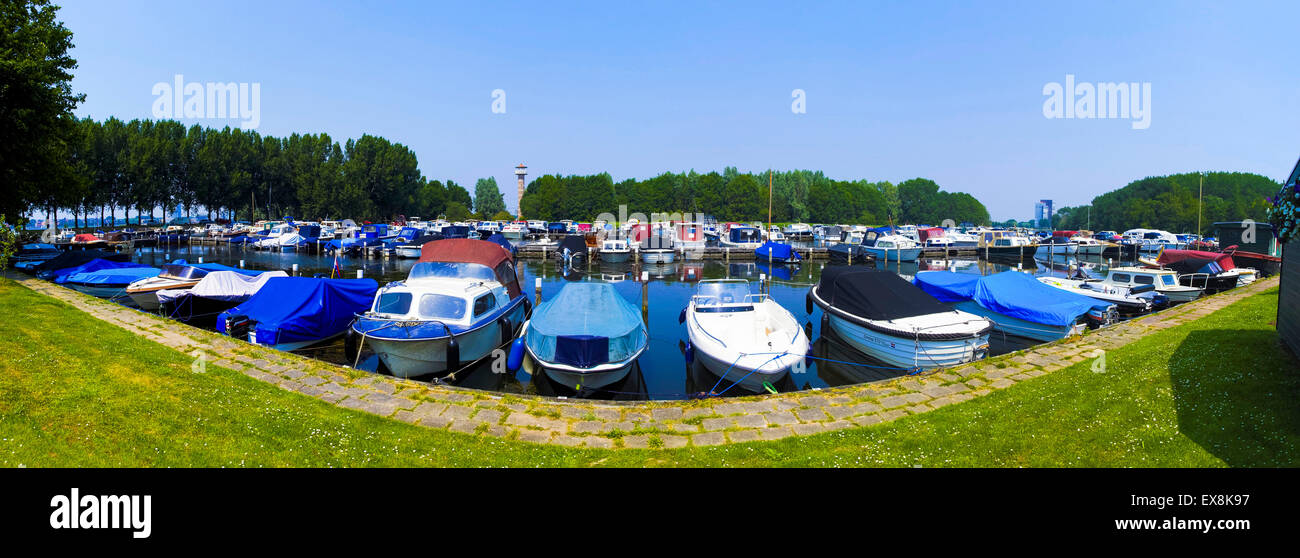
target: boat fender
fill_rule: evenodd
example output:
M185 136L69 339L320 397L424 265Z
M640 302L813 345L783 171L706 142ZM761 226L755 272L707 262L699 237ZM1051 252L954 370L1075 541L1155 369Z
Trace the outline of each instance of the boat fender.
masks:
M351 324L346 331L344 342L345 358L350 363L355 362L357 353L359 349L358 341L359 335Z
M684 308L680 311L678 319L679 324L683 324L686 320L687 308Z
M460 368L460 356L459 345L454 335L451 335L446 348L446 353L447 371L452 372Z
M814 304L811 291L806 294L806 313L810 314L813 312Z
M694 358L694 354L695 348L688 339L684 352L686 365L690 365L693 364Z
M498 320L501 332L501 343L504 344L509 343L513 336L513 329L511 320L505 316L501 316Z
M1134 295L1152 291L1155 290L1155 285L1139 285L1135 286L1130 289L1130 294L1134 294Z
M516 338L511 344L507 362L507 369L512 372L518 371L522 366L525 350L525 342L523 338Z

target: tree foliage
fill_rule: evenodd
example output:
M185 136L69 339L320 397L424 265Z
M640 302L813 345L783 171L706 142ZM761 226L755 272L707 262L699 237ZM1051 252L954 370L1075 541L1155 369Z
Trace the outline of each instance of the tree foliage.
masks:
M1081 229L1121 231L1134 228L1146 228L1182 232L1195 232L1198 220L1198 196L1201 191L1201 178L1204 177L1203 197L1200 206L1201 234L1209 234L1211 224L1217 221L1265 220L1268 204L1266 198L1277 191L1279 183L1258 174L1234 172L1211 172L1207 173L1187 173L1156 177L1149 177L1134 181L1121 188L1095 197L1090 205L1059 208L1053 218L1053 226L1058 229L1076 230Z
M505 211L505 202L494 177L481 178L476 181L474 202L473 206L478 214L485 219L490 218L497 213Z

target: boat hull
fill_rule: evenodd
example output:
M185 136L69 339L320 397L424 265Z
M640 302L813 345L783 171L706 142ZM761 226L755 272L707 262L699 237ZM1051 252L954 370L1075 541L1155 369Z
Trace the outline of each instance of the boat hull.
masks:
M599 256L601 261L609 263L621 263L628 262L631 257L631 251L600 251Z
M641 250L640 256L643 263L651 264L668 263L674 263L676 254L670 250Z
M859 351L891 366L901 369L926 369L955 366L983 358L988 352L988 334L952 340L917 340L895 336L875 331L832 314L828 317L830 326L841 339Z
M1042 324L1020 319L986 309L972 301L963 301L953 305L955 309L986 318L993 322L995 332L1039 342L1050 342L1081 333L1086 328L1086 324L1072 324L1068 326L1058 326Z
M863 246L863 251L880 261L894 261L909 262L916 261L921 255L923 249L919 247L913 248L882 248Z
M776 368L770 367L763 368L763 362L751 363L746 364L746 360L735 361L734 357L729 359L700 350L699 346L692 342L694 349L694 358L707 370L714 375L734 384L738 382L739 386L750 391L759 392L763 391L763 384L767 382L776 383L789 374L793 364L788 364ZM763 361L769 360L763 357ZM723 384L722 388L728 387Z
M529 355L545 375L555 382L572 389L587 388L602 388L618 382L626 378L635 361L634 357L618 365L596 370L578 370L537 359L529 350Z
M365 335L363 341L378 357L391 374L396 377L407 378L448 372L447 349L450 338L444 337L407 339L380 337ZM503 335L499 318L476 329L455 336L459 350L458 367L487 356L502 343ZM524 316L523 297L515 299L515 307L502 314L509 318L511 324L521 324Z

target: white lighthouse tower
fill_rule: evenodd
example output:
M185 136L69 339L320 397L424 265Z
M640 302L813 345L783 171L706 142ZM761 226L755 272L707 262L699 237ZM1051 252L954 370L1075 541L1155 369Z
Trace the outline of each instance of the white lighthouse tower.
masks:
M517 178L517 186L518 190L517 201L517 219L523 220L522 209L522 196L524 196L527 171L527 167L521 163L515 169L514 173Z

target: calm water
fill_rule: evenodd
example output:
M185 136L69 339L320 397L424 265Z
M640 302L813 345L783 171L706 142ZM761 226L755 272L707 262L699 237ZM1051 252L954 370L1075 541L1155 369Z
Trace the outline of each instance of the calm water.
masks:
M815 308L809 314L804 300L809 287L817 282L827 261L808 261L794 267L751 262L691 261L657 265L592 263L581 273L563 276L553 261L519 260L525 294L532 300L536 278L542 278L542 300L555 296L567 281L605 281L614 283L621 294L639 307L641 302L640 272L648 272L648 325L650 346L626 381L594 392L576 393L543 377L535 378L522 370L514 374L493 373L489 359L459 374L452 383L466 387L507 392L605 399L682 399L711 390L728 396L752 394L698 366L688 367L685 362L686 329L676 321L700 279L741 278L753 281L752 289L757 292L760 273L771 277L770 294L809 330L815 358L803 373L793 373L772 387L781 392L864 382L896 375L900 372L886 369L821 330L821 311ZM249 269L290 271L297 263L299 275L328 274L334 257L288 252L265 252L222 246L182 246L138 249L133 260L155 266L177 258L238 266L241 259ZM404 279L416 260L388 258L339 257L339 263L348 278L356 277L357 269L382 283ZM946 269L966 273L991 275L1017 266L966 259L937 260L889 264L888 268L909 279L918 271ZM1065 276L1070 265L1079 264L1088 272L1105 274L1106 260L1076 261L1073 257L1057 256L1052 262L1024 262L1024 270L1037 275ZM342 340L332 344L305 349L299 354L346 365ZM379 359L364 349L358 367L373 371ZM1001 342L991 335L991 350L996 354L1022 348Z

